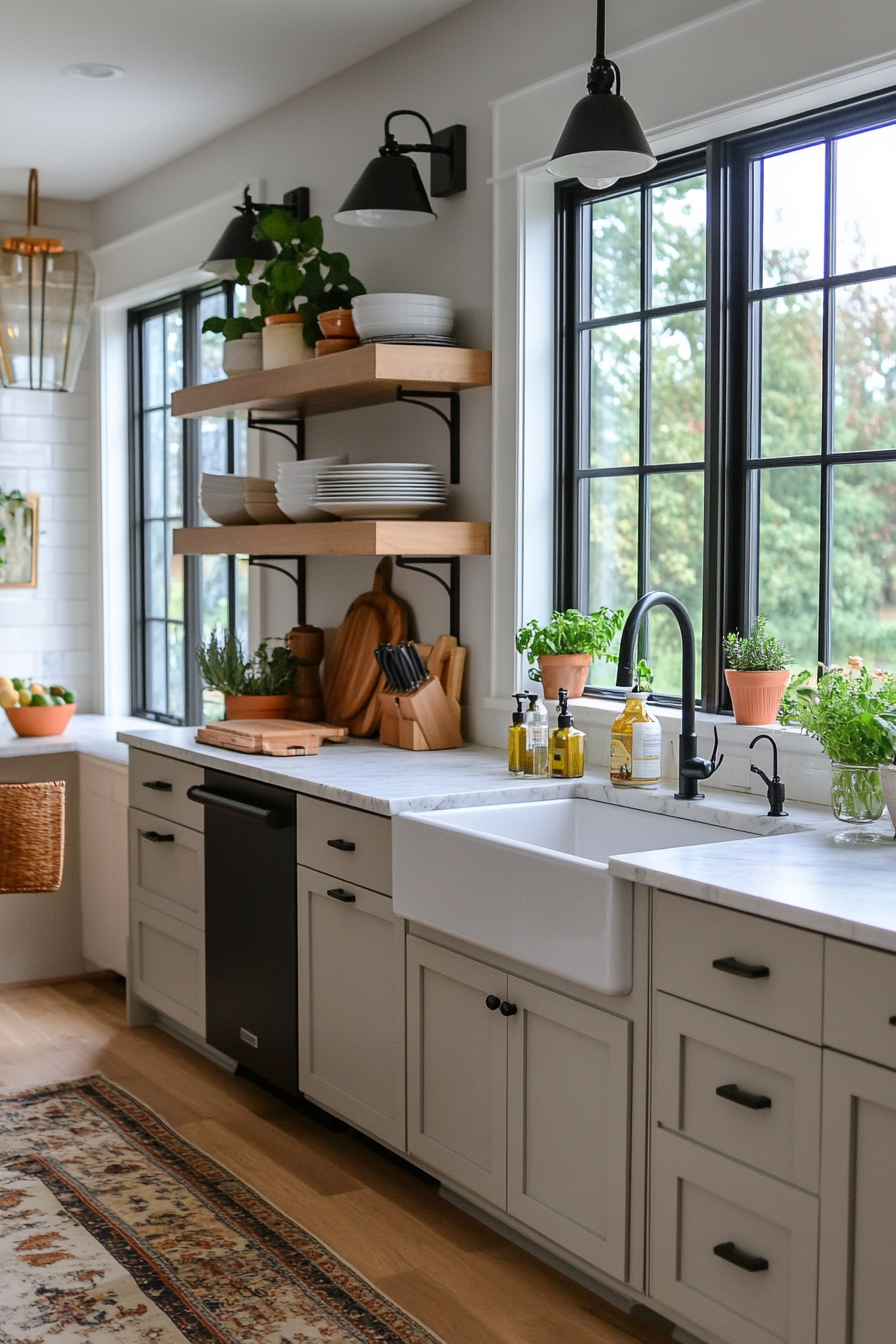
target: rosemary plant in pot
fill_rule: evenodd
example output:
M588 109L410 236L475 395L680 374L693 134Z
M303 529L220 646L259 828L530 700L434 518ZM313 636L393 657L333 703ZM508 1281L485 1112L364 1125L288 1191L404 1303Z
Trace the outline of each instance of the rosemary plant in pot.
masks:
M880 769L892 763L896 749L896 674L871 673L861 665L861 659L852 658L846 669L835 667L823 669L816 688L809 686L810 673L802 671L788 687L781 713L782 723L797 723L819 741L832 763L831 799L835 817L852 824L853 829L835 837L840 843L879 842L886 837L868 827L882 815L884 804Z
M767 618L760 615L756 620L749 635L742 636L737 633L730 633L724 637L723 648L726 664L725 674L736 722L745 725L770 725L776 721L789 676L787 666L790 661L789 652L780 640L767 632Z
M290 708L297 662L284 641L264 640L252 656L246 654L238 637L229 631L221 636L214 630L206 643L196 651L197 662L206 687L223 694L226 720L285 718Z
M530 680L541 682L545 699L557 699L559 688L566 688L570 699L579 698L583 693L594 657L614 663L617 657L610 650L613 640L622 627L625 612L603 607L586 615L575 609L553 612L546 626L533 619L517 631L516 646L518 652L528 654Z

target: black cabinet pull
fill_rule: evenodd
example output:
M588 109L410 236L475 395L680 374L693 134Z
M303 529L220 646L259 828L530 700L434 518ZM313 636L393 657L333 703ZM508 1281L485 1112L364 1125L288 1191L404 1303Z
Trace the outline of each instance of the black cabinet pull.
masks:
M344 903L355 903L357 898L355 894L349 892L342 888L327 889L327 895Z
M720 1086L716 1090L716 1094L721 1097L744 1107L756 1111L770 1108L772 1104L771 1098L760 1094L754 1094L743 1090L735 1083Z
M734 1242L727 1242L714 1246L713 1254L749 1273L755 1273L768 1270L769 1266L768 1260L763 1257L751 1255L741 1251L737 1248Z
M517 1005L504 1000L500 1005L500 1011L503 1016L510 1017L518 1013Z
M326 842L329 847L345 852L351 852L355 851L356 847L355 843L341 839L331 839Z
M173 785L169 782L158 780L153 781L144 781L142 786L155 791L170 793L173 789Z
M495 1011L502 1005L499 996L490 993L486 998L485 1002L487 1007L491 1011Z
M715 959L712 963L713 968L729 974L743 978L752 979L768 978L770 974L769 967L761 965L753 965L739 961L733 957Z
M150 831L139 832L144 838L154 843L167 843L174 842L175 838L174 834L161 834L153 830Z
M273 829L283 829L293 825L293 816L276 809L257 806L216 792L203 786L193 785L187 791L187 796L190 800L205 806L210 806L246 819L260 822Z
M896 1026L896 1015L889 1017L889 1024L892 1025Z

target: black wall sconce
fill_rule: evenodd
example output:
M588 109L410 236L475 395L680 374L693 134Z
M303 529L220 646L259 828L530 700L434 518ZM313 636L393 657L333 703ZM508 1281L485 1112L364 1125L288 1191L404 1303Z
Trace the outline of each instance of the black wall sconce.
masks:
M262 264L272 259L277 254L274 244L266 240L256 239L253 235L258 219L258 210L265 208L264 203L253 202L248 187L245 187L242 204L234 207L238 217L230 221L211 253L200 268L226 280L237 279L235 260L242 258L249 258ZM283 205L292 211L297 220L304 221L310 217L310 192L308 187L300 187L283 194Z
M434 222L436 218L416 165L408 155L411 151L431 154L430 195L443 198L466 190L466 126L458 124L434 133L427 119L420 113L405 108L390 113L385 120L384 141L377 157L369 163L334 218L341 223L371 227L400 227ZM416 144L399 144L389 127L393 119L404 115L417 117L426 127L430 143Z

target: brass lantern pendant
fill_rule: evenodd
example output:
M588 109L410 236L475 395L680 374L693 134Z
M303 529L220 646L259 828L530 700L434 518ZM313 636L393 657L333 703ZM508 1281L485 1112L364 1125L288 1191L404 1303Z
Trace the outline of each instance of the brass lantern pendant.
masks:
M27 234L4 238L0 252L0 378L4 387L28 390L73 391L89 331L89 320L96 289L96 275L88 255L67 250L59 239L37 236L31 231L38 226L38 170L29 170Z

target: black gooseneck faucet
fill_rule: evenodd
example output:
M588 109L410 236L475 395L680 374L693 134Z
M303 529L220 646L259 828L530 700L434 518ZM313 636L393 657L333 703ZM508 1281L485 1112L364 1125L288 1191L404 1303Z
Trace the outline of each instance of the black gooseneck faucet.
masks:
M618 662L617 686L631 688L633 681L639 628L646 613L655 606L664 606L671 610L679 626L682 643L682 688L681 733L679 739L679 788L675 798L698 801L704 795L697 790L697 781L710 778L721 764L725 756L718 757L718 730L714 727L714 747L712 757L708 760L697 756L696 712L696 654L694 630L688 613L682 602L672 594L658 590L646 594L638 600L629 613L622 632Z

